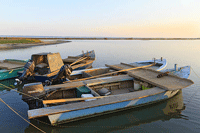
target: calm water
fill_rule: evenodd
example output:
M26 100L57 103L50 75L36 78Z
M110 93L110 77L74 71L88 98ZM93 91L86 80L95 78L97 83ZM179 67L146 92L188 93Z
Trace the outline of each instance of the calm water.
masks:
M200 41L197 40L193 41L167 41L73 41L69 43L47 46L34 47L25 49L14 50L0 51L0 60L7 58L24 59L30 58L32 53L47 52L60 52L62 58L66 57L69 55L77 55L86 50L95 50L96 54L96 60L93 64L93 67L97 67L104 66L104 64L113 64L121 62L126 63L163 57L167 59L168 63L167 68L173 68L175 63L179 66L183 66L188 65L192 66L190 78L195 82L195 84L182 90L178 95L167 101L144 107L111 114L88 119L68 124L64 124L59 127L53 127L34 120L29 121L43 130L50 133L71 132L143 132L148 132L152 133L157 132L171 132L200 133L200 82L200 60L199 61L200 54ZM4 104L0 101L0 131L3 132L40 132L39 131L27 123L14 113ZM27 119L28 105L21 100L21 95L14 91L10 91L6 89L0 88L0 97L8 104L15 109L21 112L20 114ZM6 81L3 81L3 84L13 87L12 85L15 80L10 80Z

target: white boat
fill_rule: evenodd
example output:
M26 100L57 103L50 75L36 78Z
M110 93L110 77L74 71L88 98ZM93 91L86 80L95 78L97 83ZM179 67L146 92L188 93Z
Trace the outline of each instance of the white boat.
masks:
M166 59L164 59L161 57L160 59L156 59L141 61L130 63L121 63L114 66L120 66L125 68L126 70L126 68L135 67L140 67L150 65L154 63L156 64L147 68L150 68L154 70L160 71L164 69L167 65L167 63ZM107 69L105 68L109 69L111 67L97 67L99 68L95 68L84 70L86 69L82 70L74 71L71 73L71 77L72 76L83 74L81 73L88 70L101 69ZM121 69L117 69L115 70L119 70Z

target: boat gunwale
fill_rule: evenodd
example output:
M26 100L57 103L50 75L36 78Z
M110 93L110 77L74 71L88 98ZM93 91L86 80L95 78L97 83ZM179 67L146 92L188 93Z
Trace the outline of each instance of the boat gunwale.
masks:
M133 106L129 106L113 110L101 112L102 113L96 113L84 116L73 118L60 121L55 122L57 123L52 123L51 119L50 121L52 125L60 124L69 123L75 121L81 120L94 117L99 116L106 114L114 113L122 111L127 110L133 109L146 106L147 105L151 105L153 104L162 102L171 98L175 96L179 91L177 93L172 96L165 99L161 99L156 101L152 101L147 103L135 105Z

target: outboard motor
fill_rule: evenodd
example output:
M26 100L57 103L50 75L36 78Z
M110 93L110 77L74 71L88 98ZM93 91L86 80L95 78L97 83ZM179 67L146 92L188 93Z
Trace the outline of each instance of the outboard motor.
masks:
M53 82L63 82L60 80L64 79L69 78L70 74L72 73L72 69L70 65L63 65L60 70L57 74L58 75L56 75L51 79L50 80L52 81L46 81L46 83L50 83L51 84Z
M31 109L35 109L43 107L43 104L41 100L38 99L43 99L46 95L46 93L41 82L36 82L38 83L33 83L25 84L22 91L23 92L22 96L22 100L28 104L29 106L29 110Z
M29 61L25 64L24 69L24 70L22 74L19 78L20 79L16 79L14 80L18 83L16 84L21 84L24 79L33 74L35 68L35 64L34 61Z

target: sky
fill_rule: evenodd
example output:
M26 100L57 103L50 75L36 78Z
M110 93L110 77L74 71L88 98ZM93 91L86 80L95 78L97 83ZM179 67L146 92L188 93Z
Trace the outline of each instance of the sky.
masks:
M36 36L59 36L82 37L150 37L183 38L200 38L200 0L0 0L0 35L13 35Z

